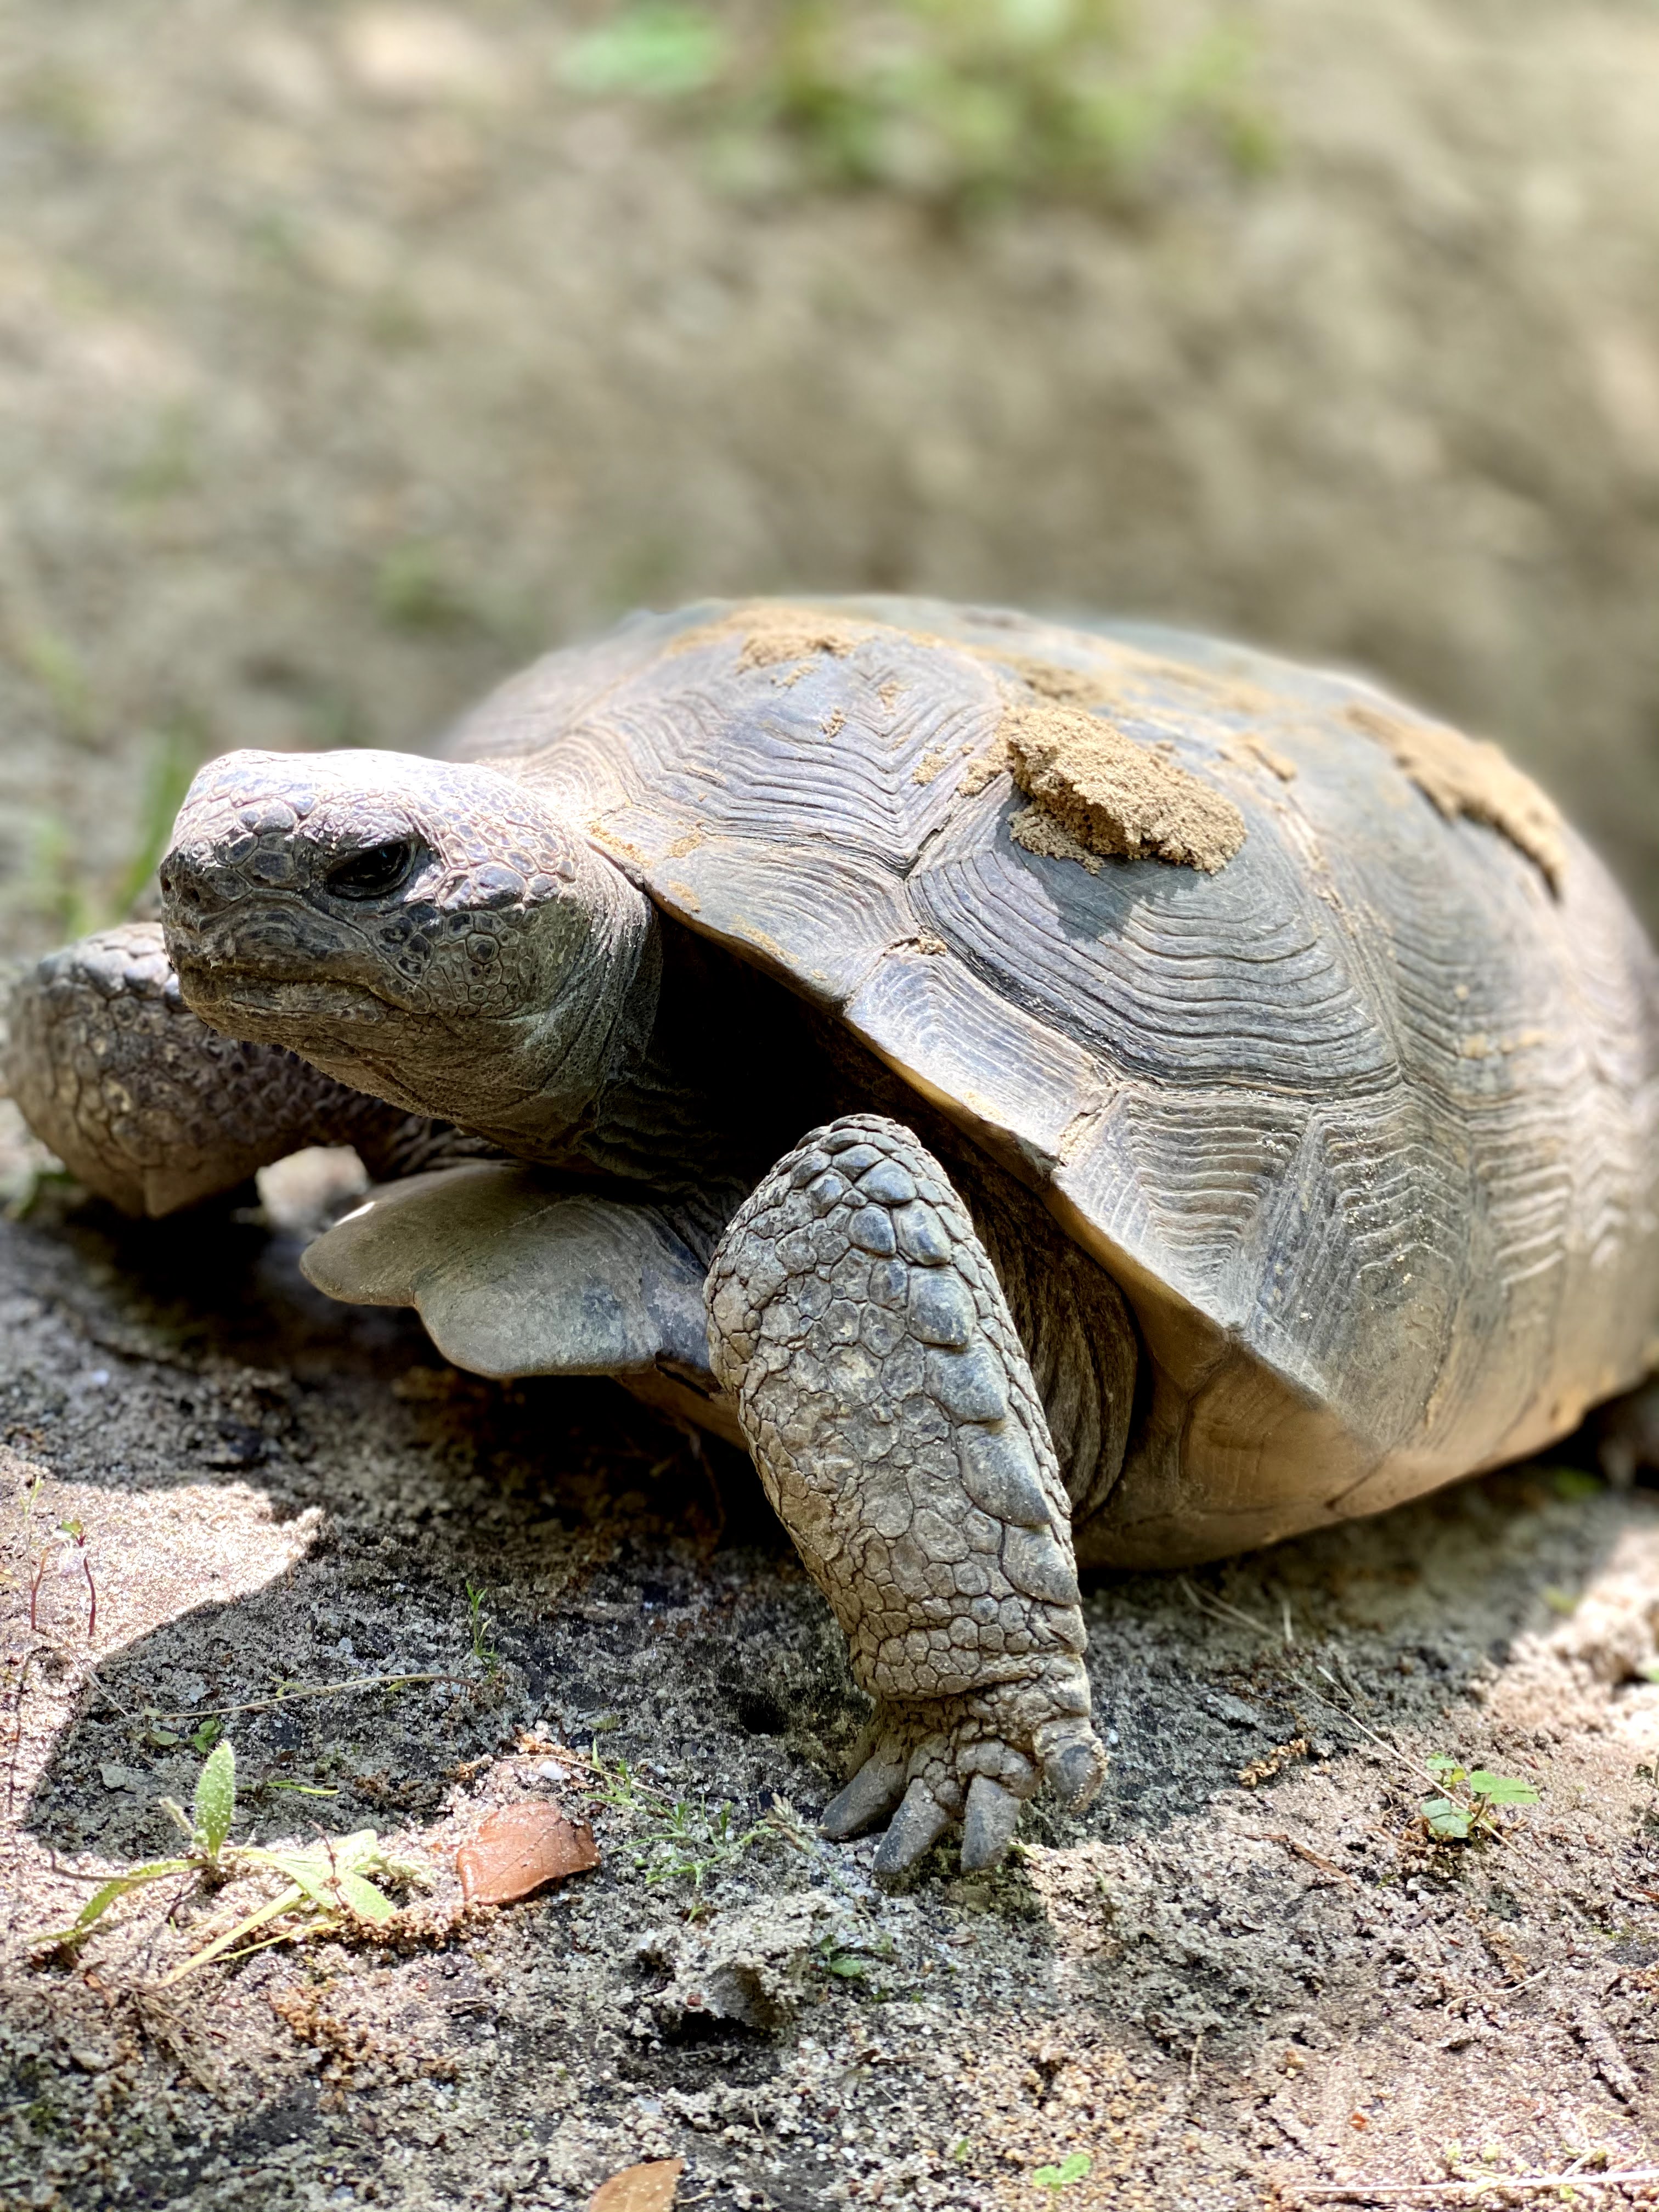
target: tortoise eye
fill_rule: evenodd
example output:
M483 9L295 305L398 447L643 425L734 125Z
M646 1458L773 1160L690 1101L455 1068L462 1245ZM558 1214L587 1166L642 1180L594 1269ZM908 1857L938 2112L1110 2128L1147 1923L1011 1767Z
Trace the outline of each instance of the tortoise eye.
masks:
M353 899L369 899L393 891L407 879L416 866L420 848L413 840L396 838L362 850L337 865L325 877L326 890L337 896Z

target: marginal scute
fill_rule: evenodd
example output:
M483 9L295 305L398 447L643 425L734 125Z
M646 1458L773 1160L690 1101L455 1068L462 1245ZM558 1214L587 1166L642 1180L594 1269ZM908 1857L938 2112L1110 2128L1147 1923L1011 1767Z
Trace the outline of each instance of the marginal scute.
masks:
M1011 707L1000 730L1015 783L1088 853L1135 859L1149 857L1215 873L1237 852L1246 836L1243 816L1231 798L1182 768L1164 750L1133 741L1102 716L1067 706L1050 703Z

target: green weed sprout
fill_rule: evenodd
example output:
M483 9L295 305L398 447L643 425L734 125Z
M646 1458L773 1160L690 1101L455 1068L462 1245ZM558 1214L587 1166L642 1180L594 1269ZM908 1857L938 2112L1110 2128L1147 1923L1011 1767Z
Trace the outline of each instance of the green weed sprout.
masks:
M32 1947L38 1950L77 1952L118 1899L172 1877L219 1885L250 1871L263 1870L283 1877L284 1887L227 1931L197 1950L161 1979L163 1987L210 1961L269 1943L386 1923L397 1909L370 1877L416 1879L421 1870L392 1859L372 1829L340 1838L324 1837L306 1850L274 1850L229 1842L236 1813L235 1761L232 1743L222 1740L211 1749L199 1774L189 1814L172 1798L160 1802L188 1839L186 1850L176 1857L142 1863L100 1885L70 1925L42 1934Z
M482 1586L475 1586L469 1578L465 1584L468 1606L469 1625L473 1660L488 1680L493 1681L501 1671L501 1660L494 1642L490 1623L483 1610L486 1591Z
M699 1894L711 1876L734 1866L757 1844L772 1841L804 1853L811 1848L806 1827L793 1807L780 1799L757 1823L744 1826L731 1802L671 1798L642 1779L623 1759L604 1761L593 1760L596 1801L629 1815L635 1826L630 1851L633 1864L649 1887L688 1881Z
M219 1871L221 1854L234 1820L236 1793L234 1747L227 1740L212 1747L200 1771L192 1802L192 1816L187 1816L173 1799L163 1798L160 1803L191 1841L192 1854L204 1860L210 1870Z
M706 90L718 78L728 59L729 39L707 8L669 0L643 0L578 39L569 52L564 71L572 88L592 96L623 94L671 100Z
M1519 1778L1499 1775L1480 1767L1469 1771L1447 1754L1432 1754L1425 1764L1441 1784L1441 1793L1424 1799L1419 1808L1431 1838L1442 1842L1467 1842L1498 1833L1498 1808L1538 1803L1540 1794L1534 1786Z
M1031 2176L1032 2185L1054 2195L1087 2177L1093 2162L1088 2153L1073 2152L1057 2165L1048 2165L1036 2170Z

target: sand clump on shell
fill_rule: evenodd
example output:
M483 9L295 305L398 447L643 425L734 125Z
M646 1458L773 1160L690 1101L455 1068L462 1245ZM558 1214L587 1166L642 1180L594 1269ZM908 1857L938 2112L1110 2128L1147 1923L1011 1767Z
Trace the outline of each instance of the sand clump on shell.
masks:
M1012 707L1003 718L994 751L1034 805L1011 822L1011 835L1028 851L1098 866L1098 857L1154 858L1214 873L1237 852L1246 835L1243 816L1233 801L1158 750L1133 741L1103 717L1064 705ZM993 757L988 754L973 766L983 771ZM988 778L975 777L975 788Z
M1448 821L1464 816L1497 829L1540 867L1553 891L1559 892L1567 859L1561 815L1546 793L1491 741L1472 738L1451 728L1363 703L1348 706L1346 717L1352 726L1385 747L1407 776Z

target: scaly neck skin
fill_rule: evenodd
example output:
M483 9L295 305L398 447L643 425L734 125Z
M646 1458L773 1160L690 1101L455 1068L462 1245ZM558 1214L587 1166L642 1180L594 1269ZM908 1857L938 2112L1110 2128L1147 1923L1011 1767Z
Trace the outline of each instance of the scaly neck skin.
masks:
M568 1121L561 1100L587 1077L588 1055L580 1074L565 1060L537 1093L487 1126L473 1115L466 1126L519 1156L639 1186L641 1190L690 1201L699 1222L706 1213L710 1245L756 1177L755 1147L721 1073L732 1060L720 1042L728 1026L711 1003L696 946L666 932L655 908L629 886L638 904L625 945L613 939L606 950L608 997L616 1001L600 1077L577 1120Z

